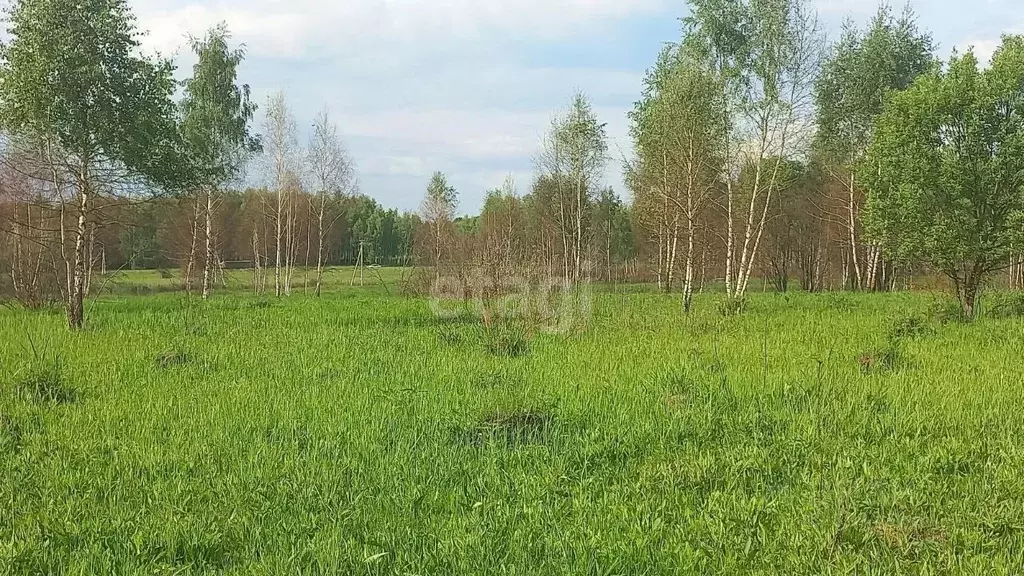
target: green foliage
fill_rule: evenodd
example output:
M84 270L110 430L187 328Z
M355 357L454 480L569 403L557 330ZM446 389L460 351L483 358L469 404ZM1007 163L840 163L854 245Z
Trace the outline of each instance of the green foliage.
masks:
M961 323L970 322L971 318L966 317L962 307L958 301L942 298L937 298L930 303L927 308L927 316L941 325L945 325L953 323Z
M66 380L59 356L49 359L36 355L31 363L15 373L13 385L16 392L22 397L33 402L48 404L64 404L74 402L77 397L76 391Z
M932 333L933 329L929 324L927 319L920 315L912 314L900 318L893 322L888 334L889 342L895 342L922 337Z
M638 159L629 176L638 202L658 206L663 203L657 198L670 198L694 214L717 181L724 161L724 147L726 140L726 112L723 108L722 87L720 80L699 60L677 45L669 45L662 51L655 66L646 73L642 98L630 113L631 131Z
M1016 292L1010 292L1008 293L999 293L994 296L989 308L986 313L989 317L1000 319L1005 319L1024 318L1024 293Z
M901 340L889 340L885 345L879 348L862 354L858 359L862 372L866 374L886 374L898 371L907 365L907 361Z
M590 573L715 574L1016 574L1024 541L1024 510L1012 504L1024 489L1023 365L1009 360L1021 354L1018 321L949 326L925 340L906 340L902 346L914 369L863 376L855 360L862 350L876 350L897 309L919 315L931 297L918 294L843 294L844 310L836 310L829 295L794 293L787 299L752 292L749 312L725 322L713 310L718 295L699 295L693 315L681 323L677 297L646 293L595 293L592 327L573 336L535 334L528 355L512 361L486 352L472 324L464 323L465 345L445 345L425 301L387 296L377 287L347 287L352 269L330 273L323 299L297 298L262 308L240 280L196 310L207 330L189 337L186 351L210 365L208 370L154 368L155 352L178 349L182 335L180 296L106 296L94 302L89 332L66 333L58 316L0 308L0 367L22 364L21 333L49 331L48 352L59 354L87 401L57 406L0 398L0 566L12 573L239 573L586 574ZM158 282L157 273L130 272L131 282Z
M374 199L364 195L357 195L344 199L335 199L344 224L333 238L331 243L341 256L340 261L354 264L358 256L360 242L364 247L364 262L386 264L394 264L403 263L403 259L412 254L413 243L415 232L420 223L420 219L417 215L384 208Z
M585 254L593 231L594 203L599 193L608 159L608 148L606 124L600 122L588 97L582 92L576 92L568 108L552 120L550 129L544 140L543 149L537 160L539 176L535 188L535 193L551 211L544 219L553 221L563 244L563 262L568 280L575 284L583 279Z
M875 119L882 111L884 99L889 92L904 90L919 76L935 67L934 44L930 35L918 29L915 15L909 5L897 19L888 5L883 4L866 30L862 31L848 23L824 66L815 90L818 124L815 147L821 157L849 169L862 157L869 143Z
M599 254L605 258L605 264L609 265L613 262L621 262L636 256L637 244L632 225L632 212L629 205L625 204L612 188L605 188L599 194L595 202L593 211L594 243Z
M456 189L448 183L447 177L440 171L434 172L428 185L423 209L426 220L431 221L451 221L454 217L458 202L458 195Z
M548 167L554 176L566 176L574 186L578 184L582 186L588 196L596 195L598 180L603 175L603 171L608 159L606 125L599 122L588 97L583 92L576 92L567 111L553 121L549 144L555 156L553 165Z
M861 171L870 192L864 222L871 237L882 242L892 257L902 260L920 260L933 266L953 280L965 314L973 317L980 288L991 274L1005 266L1024 229L1024 105L1024 39L1007 35L988 69L981 70L973 53L953 57L945 68L924 75L905 91L891 95L875 125L875 134Z
M729 317L741 315L747 310L748 304L748 300L745 298L724 298L718 302L718 311L721 316Z
M822 41L814 12L805 0L689 0L690 14L684 18L683 48L717 72L725 88L724 98L729 103L731 128L739 125L736 113L752 112L771 115L785 110L794 96L793 90L802 91L800 84L813 77Z
M182 146L175 121L173 66L169 60L138 57L140 35L125 0L84 0L70 3L63 0L17 0L9 14L9 38L0 51L0 121L7 133L49 143L51 147L73 156L72 164L91 178L91 171L106 163L124 168L155 183L171 187L184 184Z
M226 24L221 23L208 31L204 39L191 38L190 43L197 58L192 77L184 83L184 98L181 104L182 117L181 130L188 148L198 182L205 186L216 187L236 179L247 157L260 149L258 137L250 134L249 126L257 106L250 100L250 90L248 85L237 86L237 69L245 57L244 50L232 50L228 48L229 33Z

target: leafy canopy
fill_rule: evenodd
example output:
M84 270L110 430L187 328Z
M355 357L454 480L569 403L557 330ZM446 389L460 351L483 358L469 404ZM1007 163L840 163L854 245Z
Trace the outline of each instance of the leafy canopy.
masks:
M555 151L555 168L552 172L565 174L590 195L594 186L602 176L607 160L607 146L606 125L599 122L590 102L585 93L577 92L565 114L553 122L550 145Z
M169 60L139 55L139 33L125 0L18 0L9 14L9 41L0 47L0 122L10 134L47 141L65 153L79 175L97 166L122 168L164 186L182 185L181 143L175 117L173 66Z
M246 55L243 49L229 50L228 43L230 36L226 24L221 23L209 31L204 39L191 38L191 46L198 58L193 70L193 76L185 82L185 94L181 105L182 113L181 130L188 148L198 182L203 185L216 186L237 178L247 156L260 150L259 139L248 130L257 106L250 100L250 89L248 85L237 86L237 69Z
M678 45L670 45L663 50L657 62L645 77L643 94L630 113L632 135L638 156L638 164L631 178L646 181L670 179L679 186L703 184L708 180L716 179L723 161L723 147L727 130L721 83L716 75ZM640 182L634 182L642 189Z
M729 97L742 108L754 110L779 104L789 98L795 76L806 74L809 45L817 41L817 24L804 0L689 0L690 15L683 20L685 49L705 62L720 73Z
M892 95L874 126L874 134L861 175L869 190L865 222L869 235L881 241L889 252L900 259L922 259L948 275L959 286L977 286L987 275L1005 266L1014 245L1019 247L1024 226L1024 36L1005 36L988 69L981 71L974 53L953 56L946 67L923 75L909 89Z
M458 196L455 188L449 184L446 176L440 171L434 172L428 185L423 207L424 215L428 221L450 221L454 216L458 201Z
M854 163L860 158L869 142L874 119L882 110L884 99L887 93L906 89L920 75L931 69L935 64L933 53L934 45L930 34L919 31L914 13L908 7L897 19L887 5L882 5L865 33L847 21L841 38L823 67L814 92L819 127L814 148L822 157L841 164Z

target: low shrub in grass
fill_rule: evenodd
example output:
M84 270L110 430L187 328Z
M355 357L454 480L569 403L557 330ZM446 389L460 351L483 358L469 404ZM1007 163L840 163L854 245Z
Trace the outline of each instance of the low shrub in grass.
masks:
M69 385L64 376L63 368L58 356L49 361L38 356L25 368L16 374L14 382L14 389L22 397L33 402L55 404L65 404L74 402L77 398L77 394L74 388Z
M830 292L824 296L825 308L829 310L846 313L852 311L856 308L856 304L853 298L848 294L836 292Z
M942 325L946 325L952 323L962 323L971 321L965 317L962 308L958 302L946 299L941 299L933 301L929 306L927 313L930 318Z
M157 367L164 370L187 365L193 362L193 358L187 353L177 349L164 351L158 354L155 359L155 363Z
M491 355L510 358L522 357L528 355L530 351L529 331L523 323L502 321L484 326L483 332L485 348Z
M891 341L881 348L863 353L858 359L861 369L864 374L881 374L895 372L907 366L908 362L906 355L902 349L901 342L897 341Z
M918 315L909 315L897 319L890 327L888 335L890 341L895 341L918 338L931 334L935 331L926 318Z
M1024 318L1024 293L1017 292L1011 293L1000 293L995 295L990 308L987 313L989 317L997 319L1003 319Z
M515 410L494 412L481 419L473 426L457 430L455 435L458 442L477 447L493 444L507 448L516 448L521 446L546 443L550 438L557 418L550 411L539 408L524 408Z
M748 304L746 298L727 298L719 302L718 306L718 310L721 315L727 317L740 315L747 310Z

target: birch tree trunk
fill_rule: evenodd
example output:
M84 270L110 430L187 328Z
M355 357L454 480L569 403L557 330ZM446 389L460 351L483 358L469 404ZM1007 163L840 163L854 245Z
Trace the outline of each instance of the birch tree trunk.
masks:
M727 174L727 237L725 279L726 293L728 298L735 298L736 296L732 278L733 276L735 245L734 214L734 190L731 176Z
M200 214L200 204L197 197L193 203L194 211L193 218L191 224L191 242L183 282L183 287L187 294L191 294L192 275L195 265L195 256L198 243L199 220Z
M253 287L254 295L259 295L259 280L261 264L260 262L259 243L259 239L257 227L254 225L251 243L253 254Z
M657 271L658 287L659 291L666 291L666 285L665 263L667 260L666 248L667 244L667 224L666 220L667 216L667 198L665 198L662 212L658 216L658 230L656 239L658 247L658 256Z
M282 270L282 247L284 210L283 187L279 184L277 195L277 205L275 217L275 235L276 239L275 246L275 294L278 298L283 295Z
M203 276L202 297L204 300L208 299L211 292L213 267L214 261L213 236L213 197L214 191L212 187L208 187L206 191L205 226L205 259Z
M289 196L285 204L287 205L286 244L285 282L284 291L286 295L291 296L291 285L295 256L295 220L293 199Z
M684 312L688 313L691 311L694 279L694 238L695 232L692 218L688 218L687 245L685 268L684 289Z
M848 193L849 191L848 214L849 218L848 223L851 258L854 271L853 282L854 280L854 290L859 290L863 287L862 280L862 275L857 248L856 227L855 192L855 177L851 173Z
M81 168L79 175L79 206L73 257L74 261L71 285L68 297L68 305L67 310L68 322L70 329L82 329L84 320L85 259L84 261L86 228L91 190L87 164Z
M95 222L90 222L88 226L89 232L88 231L89 237L87 249L86 264L86 275L85 280L84 295L87 296L91 293L92 278L95 262Z
M311 244L312 232L311 228L312 216L312 206L309 206L307 212L307 223L305 231L306 241L304 262L303 275L303 293L308 293L308 288L309 257L311 249Z
M318 241L317 260L316 277L315 294L317 297L321 296L322 284L324 268L323 263L324 242L325 238L324 221L324 216L326 204L326 197L321 193L321 200L318 213Z
M666 288L666 292L670 292L674 284L675 276L675 263L677 259L677 254L679 231L679 214L675 213L672 228L672 234L669 247L669 258L667 268L668 279Z

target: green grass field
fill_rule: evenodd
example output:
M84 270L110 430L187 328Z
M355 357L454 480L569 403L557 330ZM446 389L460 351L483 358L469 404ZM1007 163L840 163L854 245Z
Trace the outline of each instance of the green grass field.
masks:
M1016 574L1024 565L1024 320L987 318L968 325L918 322L936 295L758 294L741 317L720 316L717 295L699 295L694 315L683 317L678 296L603 291L595 294L589 326L567 334L485 328L475 321L436 319L424 299L404 297L379 284L347 289L349 269L332 273L334 290L320 301L300 294L280 300L237 293L202 302L174 294L101 296L87 305L87 330L70 334L60 311L0 310L0 573L65 574L595 574Z

